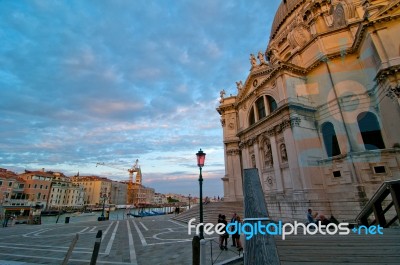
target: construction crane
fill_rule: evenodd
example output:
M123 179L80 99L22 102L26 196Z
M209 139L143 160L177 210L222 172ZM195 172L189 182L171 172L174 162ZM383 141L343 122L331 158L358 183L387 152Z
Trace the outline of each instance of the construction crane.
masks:
M138 159L137 158L133 166L127 170L128 172L129 173L128 190L127 203L129 204L133 204L134 202L134 193L133 195L134 189L133 175L136 171L136 175L135 184L140 185L141 185L142 181L142 177ZM96 167L99 166L105 166L121 170L126 171L126 170L112 165L102 162L100 163L96 163Z

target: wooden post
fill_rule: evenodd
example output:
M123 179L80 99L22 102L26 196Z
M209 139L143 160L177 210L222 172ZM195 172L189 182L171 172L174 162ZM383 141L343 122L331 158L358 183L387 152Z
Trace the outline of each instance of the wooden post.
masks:
M102 234L102 230L98 230L97 234L96 235L96 240L95 242L93 251L91 259L90 265L96 265L98 255L101 243Z
M386 221L385 215L384 215L382 207L382 203L383 199L380 199L374 203L373 206L373 210L375 217L375 219L380 226L385 227L386 227L387 222Z
M194 236L192 242L192 265L200 265L200 237L198 236Z
M244 197L245 223L253 224L260 221L264 226L271 222L269 222L268 214L266 206L265 199L258 173L257 168L253 168L249 169L244 169L244 181L243 185ZM267 233L264 235L257 233L250 240L246 240L244 235L243 241L246 241L246 250L244 254L244 265L250 265L256 264L273 265L280 264L280 262L274 238Z
M395 185L391 185L390 188L391 195L394 205L397 214L397 218L400 222L400 184L393 184Z
M79 238L79 234L76 234L76 235L72 241L70 246L67 252L66 257L65 257L63 262L62 265L67 265L70 257L75 246Z

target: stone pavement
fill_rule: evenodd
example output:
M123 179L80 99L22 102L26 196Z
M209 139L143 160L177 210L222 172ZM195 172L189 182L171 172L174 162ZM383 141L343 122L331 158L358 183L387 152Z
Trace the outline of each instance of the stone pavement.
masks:
M17 225L12 227L0 228L0 264L18 265L23 264L61 264L74 237L78 234L79 238L71 256L68 264L89 264L90 262L98 230L102 230L103 234L97 264L137 264L141 265L152 264L192 264L192 239L194 234L188 235L187 225L170 219L170 215L159 216L99 222L95 221L65 224L31 225ZM213 238L207 238L207 257L211 265L211 257L215 263L239 256L233 247L228 251L220 251L218 244L218 237Z

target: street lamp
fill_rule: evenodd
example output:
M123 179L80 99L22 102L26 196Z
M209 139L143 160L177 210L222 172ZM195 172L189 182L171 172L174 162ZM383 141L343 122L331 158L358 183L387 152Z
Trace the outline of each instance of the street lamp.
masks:
M104 221L105 219L104 215L105 207L105 202L107 198L107 194L105 192L101 197L103 200L102 212L101 217L98 218L98 221Z
M197 158L197 163L200 171L199 178L200 196L200 223L203 223L203 209L202 190L202 184L203 180L202 175L202 167L204 166L205 158L206 154L200 149L196 154ZM204 239L203 230L203 226L204 225L200 226L200 239Z

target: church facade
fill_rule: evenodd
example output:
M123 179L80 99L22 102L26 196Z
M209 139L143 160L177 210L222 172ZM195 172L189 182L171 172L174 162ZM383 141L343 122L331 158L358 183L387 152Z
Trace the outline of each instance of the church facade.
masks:
M310 208L328 216L333 215L340 220L352 220L384 181L400 178L400 0L284 0L279 6L272 25L269 44L265 52L250 55L250 72L245 81L237 81L237 95L226 97L222 90L220 104L217 110L221 116L225 157L224 196L225 201L243 201L242 181L244 168L257 168L270 217L288 221L305 219L306 210Z

